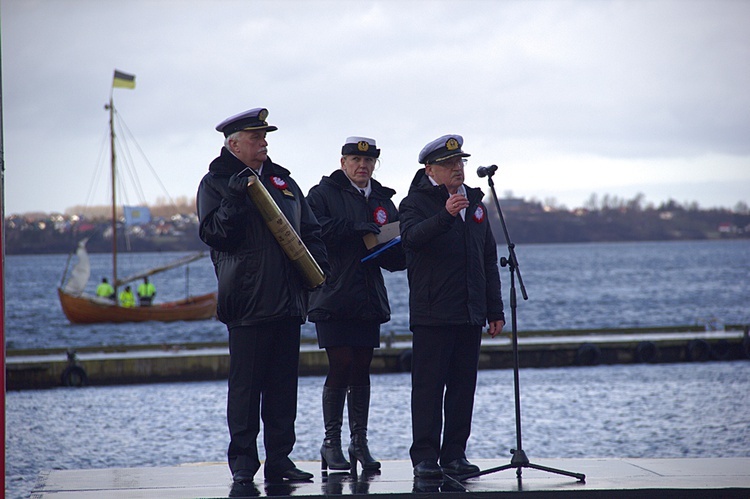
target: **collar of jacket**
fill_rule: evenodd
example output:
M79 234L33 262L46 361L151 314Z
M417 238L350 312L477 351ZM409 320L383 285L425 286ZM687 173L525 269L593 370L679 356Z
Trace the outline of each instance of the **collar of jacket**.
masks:
M224 147L222 147L220 155L212 161L209 167L209 171L214 174L230 176L235 173L242 171L247 166L233 155ZM263 164L263 176L270 174L275 174L281 176L289 176L290 172L283 167L274 163L269 156Z
M321 183L325 183L340 189L343 190L349 190L353 193L359 194L356 190L342 169L337 169L330 176L322 178ZM370 198L389 199L397 192L394 190L384 186L374 179L370 178L371 189Z

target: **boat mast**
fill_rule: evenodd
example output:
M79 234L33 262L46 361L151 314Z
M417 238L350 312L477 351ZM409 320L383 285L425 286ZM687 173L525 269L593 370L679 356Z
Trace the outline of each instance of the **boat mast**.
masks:
M116 157L115 150L114 111L113 98L111 94L109 105L105 106L109 111L111 162L111 213L112 235L112 285L115 291L115 297L117 297L117 229L116 224L117 220L116 213L116 174L115 161Z

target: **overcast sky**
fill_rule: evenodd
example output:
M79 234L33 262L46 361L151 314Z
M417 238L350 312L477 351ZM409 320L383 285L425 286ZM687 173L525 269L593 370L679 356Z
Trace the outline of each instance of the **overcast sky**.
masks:
M476 177L476 167L495 164L500 168L494 178L498 194L548 201L571 208L583 206L593 193L629 199L640 193L654 205L669 199L730 208L750 198L750 1L427 1L208 1L1 0L5 214L62 211L74 205L108 203L108 184L91 184L101 160L108 117L106 110L114 68L136 75L136 89L114 89L114 104L165 188L146 169L138 174L144 194L127 193L129 205L166 196L193 198L209 162L219 153L223 137L213 127L226 117L257 106L270 109L268 121L280 129L269 135L269 156L290 170L304 192L338 167L341 146L348 135L375 137L382 152L376 179L397 190L396 203L407 193L421 147L443 133L463 134L465 151L471 153L466 183L489 192L486 180Z

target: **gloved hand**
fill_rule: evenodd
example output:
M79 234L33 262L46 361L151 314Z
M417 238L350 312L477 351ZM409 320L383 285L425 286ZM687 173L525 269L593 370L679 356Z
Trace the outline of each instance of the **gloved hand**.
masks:
M244 200L247 194L248 177L246 173L241 172L233 174L230 178L228 185L229 191L229 195L235 200Z
M382 231L376 222L355 222L351 225L353 229L358 235L363 236L369 233L378 234Z

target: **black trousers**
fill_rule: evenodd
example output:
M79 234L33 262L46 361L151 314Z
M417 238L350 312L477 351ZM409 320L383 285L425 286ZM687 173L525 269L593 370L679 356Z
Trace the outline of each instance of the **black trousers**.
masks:
M412 391L411 400L413 441L409 452L413 466L424 460L434 460L444 464L465 456L466 446L470 433L482 330L481 326L450 326L440 327L412 326L413 339L412 362ZM441 445L441 429L443 434ZM443 412L445 417L443 426Z
M241 469L257 473L260 463L256 442L260 429L261 417L263 422L263 441L266 454L265 467L280 473L295 466L289 457L296 439L294 428L297 406L298 371L300 340L300 324L297 318L254 326L243 326L229 329L230 363L228 385L227 419L231 439L228 450L228 461L231 472Z

